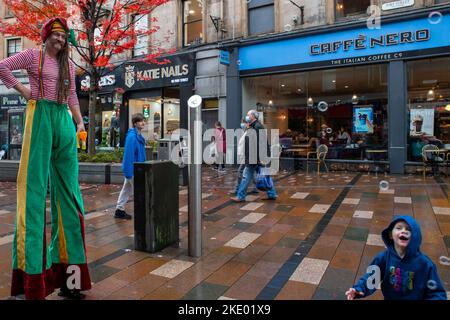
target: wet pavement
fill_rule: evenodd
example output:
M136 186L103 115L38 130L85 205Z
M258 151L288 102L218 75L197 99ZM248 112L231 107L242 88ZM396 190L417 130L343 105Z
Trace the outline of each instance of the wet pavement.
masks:
M420 224L423 236L421 249L435 263L446 290L450 292L450 267L442 257L450 257L450 225L449 178L428 176L424 181L421 175L370 175L352 172L334 172L308 175L301 171L284 171L274 178L279 198L275 201L263 201L264 193L248 196L246 203L232 203L227 193L235 187L235 170L228 168L226 173L218 173L206 167L203 172L202 257L195 258L188 256L187 188L180 187L179 200L180 243L153 254L135 251L133 235L134 221L114 220L113 216L121 185L81 185L86 213L86 234L89 265L93 288L86 292L87 299L198 299L206 300L225 299L345 299L344 292L360 278L375 255L384 249L380 235L394 214L412 215ZM16 203L16 183L0 182L0 299L7 299L10 294L11 268L11 244L13 235ZM127 204L126 211L133 214L133 201ZM381 292L377 291L370 299L382 299ZM47 299L62 299L54 293ZM49 208L46 220L50 221Z

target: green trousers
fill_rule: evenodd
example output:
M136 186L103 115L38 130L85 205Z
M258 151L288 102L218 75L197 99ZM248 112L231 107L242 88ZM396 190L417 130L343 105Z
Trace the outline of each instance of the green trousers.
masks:
M62 287L71 289L88 290L91 286L88 268L84 235L84 211L82 198L78 182L78 166L75 129L66 105L46 100L30 100L27 107L25 129L17 183L17 214L13 245L13 271L11 291L12 296L24 293L26 299L43 299L57 288ZM48 247L45 233L46 217L45 219L47 186L50 179L51 219L51 241Z

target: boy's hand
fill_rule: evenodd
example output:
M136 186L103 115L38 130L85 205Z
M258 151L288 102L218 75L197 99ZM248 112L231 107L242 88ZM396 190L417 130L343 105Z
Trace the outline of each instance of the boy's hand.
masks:
M355 288L351 288L345 293L347 297L347 300L353 300L358 294L358 296L362 296L365 294L362 292L356 291L356 289Z

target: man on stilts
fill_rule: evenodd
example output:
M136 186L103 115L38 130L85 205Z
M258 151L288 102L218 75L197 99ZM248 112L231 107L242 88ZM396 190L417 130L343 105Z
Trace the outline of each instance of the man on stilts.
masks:
M77 125L77 133L85 130L75 90L75 67L69 60L69 48L68 44L69 30L66 20L62 18L52 18L43 27L41 37L44 44L42 49L28 49L0 62L0 78L7 88L16 88L28 101L22 151L17 182L17 213L13 245L13 269L11 291L12 296L24 294L26 299L43 299L57 288L62 288L58 295L78 299L85 297L79 292L92 288L87 263L84 227L84 207L78 181L78 166L76 142L76 134L71 116L68 111L68 106ZM50 177L51 195L51 245L47 246L45 227L46 221L45 217L47 186ZM23 86L13 75L11 71L26 69L29 77L30 88Z

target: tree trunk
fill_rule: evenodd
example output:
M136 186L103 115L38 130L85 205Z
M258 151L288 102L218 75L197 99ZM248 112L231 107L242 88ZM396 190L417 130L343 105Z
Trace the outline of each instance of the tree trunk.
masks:
M88 154L90 155L94 155L96 151L95 148L95 128L96 126L95 119L97 100L98 93L96 89L94 88L96 87L95 82L91 81L89 91L89 117L88 140Z

